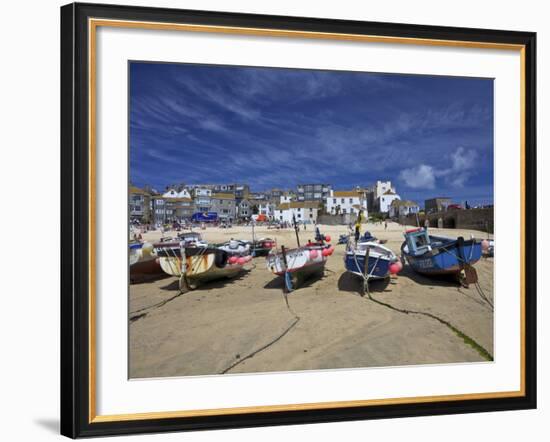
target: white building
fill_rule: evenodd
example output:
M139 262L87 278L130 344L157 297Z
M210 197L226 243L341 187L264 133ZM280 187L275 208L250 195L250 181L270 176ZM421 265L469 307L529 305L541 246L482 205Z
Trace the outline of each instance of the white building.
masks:
M337 214L356 214L362 209L365 216L368 216L367 207L367 202L363 192L358 192L357 190L345 191L337 191L331 190L329 195L325 201L325 209L328 214L336 215Z
M275 221L282 223L286 222L292 224L293 220L293 214L295 217L297 222L306 223L316 223L319 211L319 204L315 202L306 202L297 202L283 203L276 207L274 217Z
M391 205L394 200L400 200L400 196L397 194L392 190L388 190L378 198L378 211L382 213L389 213Z
M392 186L391 181L380 181L378 180L373 187L373 190L375 199L379 198L379 197L385 193L390 190L396 193L396 189Z
M269 201L263 201L258 203L258 213L267 216L270 220L274 218L276 205L273 203Z
M372 211L384 213L388 213L391 203L396 199L400 199L400 197L397 193L395 187L392 186L391 181L378 181L372 186Z

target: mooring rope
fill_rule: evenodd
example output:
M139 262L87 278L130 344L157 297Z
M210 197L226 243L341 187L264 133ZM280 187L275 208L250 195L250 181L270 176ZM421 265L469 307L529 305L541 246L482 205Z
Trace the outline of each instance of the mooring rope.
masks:
M294 316L294 320L282 333L266 344L259 348L253 351L244 357L235 362L220 372L220 374L225 374L229 371L243 362L251 358L273 345L284 337L300 321L300 317L296 314L290 306L288 299L288 295L283 290L283 295L285 302L287 310Z
M493 356L482 346L451 323L431 313L419 311L404 309L396 307L388 303L383 302L373 297L368 289L368 283L367 285L367 295L370 300L385 307L404 314L413 314L422 315L435 320L449 328L452 331L458 336L462 338L465 342L473 348L483 357L487 360L493 361ZM364 275L362 275L367 284L368 280Z

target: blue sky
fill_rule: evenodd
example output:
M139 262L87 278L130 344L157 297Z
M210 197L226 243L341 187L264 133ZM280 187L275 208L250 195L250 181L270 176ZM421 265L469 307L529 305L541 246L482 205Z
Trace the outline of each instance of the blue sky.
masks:
M403 199L411 199L423 204L424 199L435 196L450 196L458 202L493 203L493 79L383 74L309 70L147 63L131 62L130 67L130 180L137 186L151 185L161 191L168 183L249 183L254 191L273 188L291 188L300 183L328 182L336 189L348 189L356 185L367 186L379 179L392 181Z

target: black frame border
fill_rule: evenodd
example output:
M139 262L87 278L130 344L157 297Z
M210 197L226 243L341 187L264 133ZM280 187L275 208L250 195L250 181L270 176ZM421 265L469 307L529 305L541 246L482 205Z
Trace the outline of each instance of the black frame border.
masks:
M309 18L142 7L74 3L61 8L61 245L61 434L72 438L96 436L296 424L510 410L536 408L536 236L536 202L536 33L510 31ZM193 24L337 33L524 45L525 55L525 211L524 215L525 243L525 319L525 396L516 397L354 407L190 417L104 422L89 422L89 350L88 335L89 331L88 286L89 279L88 238L89 217L88 150L88 18Z

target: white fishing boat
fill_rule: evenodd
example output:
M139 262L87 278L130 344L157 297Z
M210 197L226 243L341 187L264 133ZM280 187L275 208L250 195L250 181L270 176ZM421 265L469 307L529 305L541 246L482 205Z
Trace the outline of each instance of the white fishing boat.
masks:
M157 252L162 270L166 273L172 276L178 277L180 281L179 286L182 292L191 289L195 289L202 283L218 279L227 278L231 278L239 274L243 268L252 258L249 254L232 254L220 248L212 246L188 246L181 244L179 248L175 248L170 244L166 247L162 247L162 243L158 245Z
M244 241L232 239L229 241L217 247L226 252L230 255L234 255L243 256L250 255L251 251L251 246L249 241Z
M279 252L275 249L270 252L266 258L266 264L268 269L274 274L285 278L285 286L287 291L291 291L298 287L304 280L313 275L323 273L327 259L334 251L334 247L327 243L331 241L329 236L321 235L317 227L316 232L315 242L309 242L305 245L296 248L288 249L283 246Z

